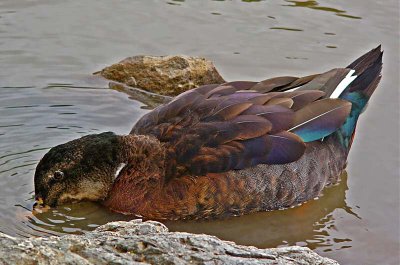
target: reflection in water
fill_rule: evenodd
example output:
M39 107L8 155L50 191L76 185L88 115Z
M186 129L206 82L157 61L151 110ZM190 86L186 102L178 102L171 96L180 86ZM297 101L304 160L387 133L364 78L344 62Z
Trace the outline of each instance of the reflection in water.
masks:
M182 3L186 1L184 0L172 0L172 2L166 2L167 4L172 5L182 5L179 3ZM261 2L266 0L241 0L241 2L251 3L252 2ZM226 0L224 0L211 0L213 1L222 2Z
M139 88L135 88L119 82L114 81L110 81L109 84L109 88L118 91L123 92L129 95L130 99L138 101L146 105L141 107L144 109L153 109L162 104L169 102L173 98L171 97L153 93Z
M355 218L359 218L346 203L347 179L347 174L343 174L341 182L337 185L324 190L324 194L320 199L308 202L299 207L284 210L258 213L224 220L208 221L167 222L166 225L173 231L183 231L195 233L203 233L215 235L223 239L233 241L240 244L257 246L258 247L273 247L287 245L302 245L310 247L312 249L319 248L325 249L331 247L333 243L333 239L330 232L335 229L335 222L334 213L337 211L344 211ZM337 240L346 242L350 240L346 238L342 239Z
M289 5L285 5L283 6L298 7L302 7L329 12L333 12L334 13L338 16L340 16L353 19L361 19L361 17L355 16L350 15L346 14L346 11L334 8L322 6L320 6L318 2L313 0L307 1L302 1L288 0L284 0L287 2L292 3Z
M167 4L172 5L180 5L182 4L171 2L167 2Z
M287 59L296 60L308 60L308 58L301 57L289 56L284 57Z
M4 107L5 109L9 109L24 108L31 108L40 106L38 105L24 105L22 106L12 106Z
M359 218L346 203L347 179L347 174L342 174L342 180L338 185L325 189L324 194L320 199L308 202L299 207L278 211L257 213L239 217L235 217L221 220L197 221L169 221L165 223L171 231L182 231L196 233L204 233L214 235L226 240L230 240L240 244L262 247L273 247L287 245L298 245L307 246L313 249L318 248L323 251L331 251L333 247L337 249L351 247L351 238L335 238L332 234L335 230L335 211L344 211L354 218ZM111 221L132 219L132 217L118 214L109 211L97 204L88 202L63 206L40 214L32 215L30 211L31 205L24 207L20 206L18 217L25 225L33 230L30 234L41 234L80 233L88 230L92 230L98 226ZM24 232L27 232L25 227Z
M301 29L294 28L284 27L270 27L270 29L282 30L291 31L304 31Z

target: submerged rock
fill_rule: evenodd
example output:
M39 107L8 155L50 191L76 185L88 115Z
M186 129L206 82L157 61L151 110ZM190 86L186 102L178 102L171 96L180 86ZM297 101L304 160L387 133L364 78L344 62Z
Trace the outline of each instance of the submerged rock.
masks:
M254 247L240 246L228 241L223 241L213 236L174 232L169 232L163 224L151 221L143 222L139 220L134 220L129 222L114 222L101 226L94 231L81 235L67 235L59 237L37 238L22 239L13 237L0 233L0 264L190 264L307 264L332 265L338 263L328 258L324 258L304 247L290 247L267 249L259 249Z
M211 61L204 58L179 55L181 56L139 56L129 57L96 73L108 79L120 82L129 86L141 88L154 93L171 96L175 96L189 89L208 84L222 83L226 82L220 75Z

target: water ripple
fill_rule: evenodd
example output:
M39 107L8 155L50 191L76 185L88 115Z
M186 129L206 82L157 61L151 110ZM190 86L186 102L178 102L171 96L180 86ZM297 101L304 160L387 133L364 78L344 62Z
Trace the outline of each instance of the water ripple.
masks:
M304 30L296 28L284 27L270 27L270 29L280 30L291 31L304 31Z
M22 154L32 153L33 152L47 150L51 148L52 147L41 147L43 148L39 148L31 149L26 151L13 153L10 153L6 155L0 156L0 159L11 156Z
M20 106L12 106L4 107L4 109L11 109L26 108L32 108L41 106L39 105L22 105Z
M18 168L21 168L33 165L35 165L38 163L36 162L32 163L26 164L16 166L5 170L0 170L0 173L3 173L11 171Z
M318 2L313 0L307 1L306 1L284 0L287 2L292 3L288 5L282 5L284 6L295 7L310 8L308 9L318 10L322 11L335 13L338 16L354 19L362 19L362 18L358 16L354 16L346 14L346 11L330 7L324 6L320 6Z

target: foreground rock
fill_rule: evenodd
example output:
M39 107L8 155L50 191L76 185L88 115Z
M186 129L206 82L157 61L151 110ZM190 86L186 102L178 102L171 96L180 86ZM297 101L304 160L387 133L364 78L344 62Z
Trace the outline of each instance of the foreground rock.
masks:
M117 63L105 68L97 73L108 79L123 83L129 86L141 88L154 93L171 96L175 96L189 89L203 85L210 84L221 83L225 82L216 69L212 62L204 58L184 56L136 56L127 58Z
M81 236L77 235L69 235L58 237L19 239L0 233L0 264L189 264L317 264L339 264L331 259L321 257L307 248L299 247L291 247L271 249L259 249L252 247L238 246L231 242L223 241L215 237L206 235L196 235L187 233L169 232L163 224L156 222L135 220L128 222L112 222L98 228L94 231Z

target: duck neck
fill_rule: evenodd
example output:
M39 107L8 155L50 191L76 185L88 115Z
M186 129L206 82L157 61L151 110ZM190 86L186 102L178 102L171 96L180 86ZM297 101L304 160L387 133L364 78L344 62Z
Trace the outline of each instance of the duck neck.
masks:
M164 183L165 167L165 147L155 138L150 136L140 135L128 135L119 137L120 147L118 161L123 167L114 181L107 198L104 203L107 207L115 211L125 213L130 213L144 202L148 201L147 197L159 191L162 187Z
M128 165L138 171L145 172L156 170L164 169L165 150L163 146L158 139L154 137L145 135L126 135L122 136L119 136L119 146L120 151L119 153L118 162Z

